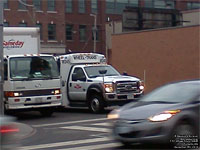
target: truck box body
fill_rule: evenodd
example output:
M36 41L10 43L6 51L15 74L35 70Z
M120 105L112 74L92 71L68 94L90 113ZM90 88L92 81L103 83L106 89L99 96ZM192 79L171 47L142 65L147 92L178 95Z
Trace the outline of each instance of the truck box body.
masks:
M4 55L9 55L26 54L39 54L40 52L40 35L39 28L31 27L4 27L3 32L3 40Z

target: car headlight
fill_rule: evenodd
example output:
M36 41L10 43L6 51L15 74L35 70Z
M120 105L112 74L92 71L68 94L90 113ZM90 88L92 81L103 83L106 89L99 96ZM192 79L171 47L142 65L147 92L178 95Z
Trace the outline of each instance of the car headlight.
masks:
M111 120L116 119L120 118L119 117L119 114L120 110L118 109L116 109L112 111L107 115L107 119Z
M166 111L157 115L153 116L148 118L148 120L154 122L158 122L165 121L169 119L173 116L180 112L180 110L169 110L171 111Z
M111 83L105 83L104 86L105 91L109 93L112 93L114 91L113 84Z

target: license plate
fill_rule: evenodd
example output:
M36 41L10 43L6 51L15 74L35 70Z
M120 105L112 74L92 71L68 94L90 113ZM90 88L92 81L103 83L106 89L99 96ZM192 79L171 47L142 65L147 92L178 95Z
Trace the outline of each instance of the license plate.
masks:
M129 94L128 96L127 94L127 99L134 99L134 95L133 94Z
M35 98L35 102L37 103L41 103L42 102L42 98Z

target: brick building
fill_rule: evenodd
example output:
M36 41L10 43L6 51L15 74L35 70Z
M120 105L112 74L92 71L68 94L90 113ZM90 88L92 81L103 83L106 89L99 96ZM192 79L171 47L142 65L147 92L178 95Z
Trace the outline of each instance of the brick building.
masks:
M200 25L194 25L192 26L178 27L174 27L142 31L138 31L116 34L112 36L112 48L111 52L110 63L115 67L121 72L126 71L128 74L137 76L140 78L145 80L146 92L149 92L158 87L164 84L171 82L182 80L199 79L200 77L200 50L199 39Z
M94 51L94 41L96 44L96 52L106 54L106 40L105 25L107 21L113 20L115 21L122 20L122 12L126 6L141 7L155 8L168 9L176 9L181 10L199 8L200 5L198 0L4 0L4 26L36 26L40 27L41 31L41 49L43 53L52 53L56 54L67 53L69 49L75 52L90 52ZM95 18L97 19L96 30L95 30L94 26ZM94 39L93 31L96 32L96 43ZM97 14L92 16L91 14Z

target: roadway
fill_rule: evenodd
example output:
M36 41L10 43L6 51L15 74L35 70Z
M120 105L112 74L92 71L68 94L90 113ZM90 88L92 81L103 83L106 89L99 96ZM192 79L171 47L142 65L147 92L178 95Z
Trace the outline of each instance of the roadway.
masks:
M113 139L111 135L111 125L106 117L110 110L106 110L105 113L99 114L94 114L90 113L88 109L59 109L50 117L42 117L39 112L26 112L16 113L15 116L17 119L17 123L20 129L20 131L17 136L18 144L19 144L18 149L21 150L116 150L145 149L154 149L156 145L137 145L129 147L125 147ZM162 149L163 147L158 146Z

